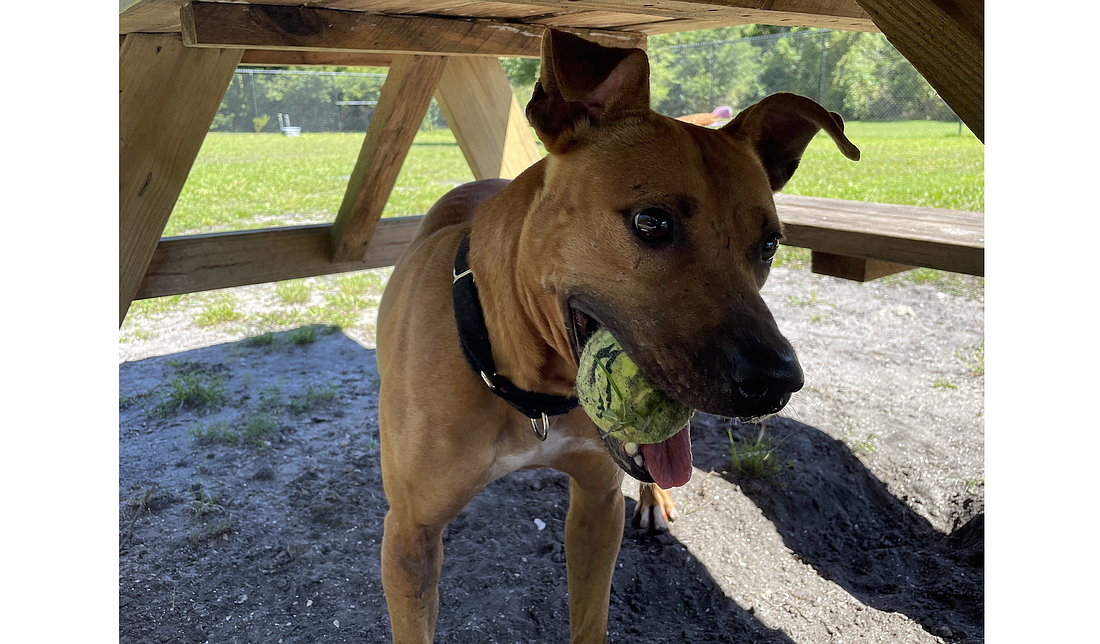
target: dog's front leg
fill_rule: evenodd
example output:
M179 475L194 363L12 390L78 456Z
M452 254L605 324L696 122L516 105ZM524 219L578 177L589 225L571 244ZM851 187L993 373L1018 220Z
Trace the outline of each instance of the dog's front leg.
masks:
M443 559L442 526L420 526L400 518L392 509L385 517L381 564L382 580L391 622L393 641L399 644L429 644L433 641L439 607L438 585Z
M572 644L606 642L608 608L612 577L623 533L625 504L621 489L622 472L616 468L609 478L597 483L584 481L587 487L574 478L570 478L570 504L565 525L565 541L567 562L571 639Z

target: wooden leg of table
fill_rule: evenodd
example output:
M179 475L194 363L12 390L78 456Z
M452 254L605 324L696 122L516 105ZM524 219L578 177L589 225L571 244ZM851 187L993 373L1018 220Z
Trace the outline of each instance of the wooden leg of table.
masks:
M454 57L448 65L439 83L436 98L476 179L499 178L512 179L540 158L523 111L511 89L499 60L494 57Z
M811 251L812 272L861 282L865 282L889 275L913 269L913 266L880 260L859 258L816 251Z
M363 259L406 156L430 104L433 92L448 63L448 58L444 56L395 55L382 89L342 203L332 229L332 262L358 261Z
M195 49L184 47L179 34L128 34L121 44L119 63L119 129L120 143L119 170L119 280L120 327L136 293L170 215L241 56L241 50Z

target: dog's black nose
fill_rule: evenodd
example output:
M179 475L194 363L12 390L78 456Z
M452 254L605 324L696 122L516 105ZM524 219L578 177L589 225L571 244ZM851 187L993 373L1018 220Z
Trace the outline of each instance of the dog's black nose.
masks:
M746 408L745 416L762 415L779 411L789 399L790 394L801 389L804 383L803 373L793 350L789 346L776 349L763 346L757 346L750 350L738 350L733 358L733 381L735 392L741 399Z

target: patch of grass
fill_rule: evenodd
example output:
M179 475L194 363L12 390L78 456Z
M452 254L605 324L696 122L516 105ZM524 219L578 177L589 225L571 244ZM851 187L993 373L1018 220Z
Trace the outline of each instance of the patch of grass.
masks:
M119 343L122 344L127 342L148 340L159 336L159 334L147 329L127 328L124 327L119 336ZM128 315L127 322L130 319Z
M874 433L868 432L865 439L854 438L852 425L849 423L847 430L848 434L845 442L851 447L867 454L873 454L877 449L876 441L880 438Z
M306 279L295 279L283 281L276 283L275 288L276 295L286 304L298 304L307 302L313 289Z
M288 337L293 344L298 345L309 344L315 342L317 338L317 330L315 326L304 326L291 330Z
M336 279L336 283L337 287L342 294L352 296L361 296L371 294L379 294L382 292L385 282L382 276L374 272L358 272L342 275Z
M763 478L773 476L784 470L794 466L794 460L782 464L776 457L777 446L766 428L762 428L755 439L734 439L731 430L727 430L731 463L734 471L752 478Z
M939 389L952 390L956 390L959 388L952 383L950 377L941 377L934 380L933 387Z
M228 423L224 420L211 423L196 423L192 425L188 432L195 442L200 445L221 444L227 444L234 445L239 442L239 434L235 431L229 428Z
M264 388L259 396L258 403L258 408L262 410L278 410L282 405L282 387L278 384L271 384Z
M228 422L221 420L209 424L203 423L196 423L189 430L189 434L197 444L202 445L218 444L235 446L247 443L253 444L262 449L267 446L270 433L274 430L278 422L278 412L258 411L248 414L237 427L231 427Z
M207 304L203 308L195 317L196 324L203 327L209 327L225 323L243 320L245 316L236 309L236 302L232 295L224 294Z
M795 269L810 269L812 262L810 249L791 246L781 245L772 262L772 267L783 267Z
M809 298L800 298L796 296L790 296L789 301L792 306L808 306L820 303L829 306L835 307L836 305L830 302L823 300L818 301L817 296L816 289L812 289Z
M957 350L955 353L955 357L962 361L972 375L980 377L984 375L984 338L981 343L975 347Z
M217 497L211 496L199 485L193 485L189 491L188 507L191 513L191 518L189 522L189 538L192 544L198 545L216 538L231 531L234 524L233 518L227 515L226 511L218 502Z
M980 487L984 486L984 473L977 479L967 479L960 477L951 476L947 478L961 481L965 485L964 489L965 493L972 496L977 494Z
M278 414L270 412L256 412L247 416L241 427L240 431L242 439L254 444L261 449L269 446L268 437L278 424Z
M269 347L274 341L274 333L270 331L265 332L247 337L244 341L245 346L252 347Z
M916 268L904 272L882 277L881 282L889 284L925 284L933 286L944 293L977 301L984 302L984 278L926 268Z
M328 384L315 389L311 383L301 396L291 399L288 406L291 412L297 415L305 412L319 404L333 400L338 392L339 386L335 384Z
M192 410L204 413L211 413L220 409L227 403L227 377L222 373L199 370L189 370L175 376L167 383L168 397L154 408L152 416L161 417L184 410Z
M127 318L134 316L147 316L160 315L174 310L186 308L190 301L190 296L187 294L137 300L132 302L127 313Z

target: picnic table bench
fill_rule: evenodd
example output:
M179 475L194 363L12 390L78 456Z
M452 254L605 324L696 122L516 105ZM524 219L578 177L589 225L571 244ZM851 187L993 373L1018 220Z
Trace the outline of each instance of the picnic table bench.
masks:
M859 281L871 280L919 266L974 275L984 275L984 213L778 194L775 203L786 233L783 244L811 249L813 272ZM328 251L332 224L324 224L165 238L159 243L135 299L164 296L393 265L414 236L422 216L382 219L363 260L333 262Z
M529 130L499 62L500 57L538 57L543 29L552 25L607 45L645 47L647 35L751 23L883 32L980 140L984 140L984 2L980 0L354 0L238 0L231 2L190 2L186 0L124 0L120 1L119 113L119 298L120 326L133 299L391 265L414 233L417 219L380 219L409 147L433 97L438 101L476 178L513 177L538 158ZM162 233L235 69L242 63L273 65L339 65L391 67L338 213L332 224L161 239ZM963 215L901 207L781 196L778 204L790 244L813 249L815 269L868 279L884 271L911 265L982 274L981 214Z

